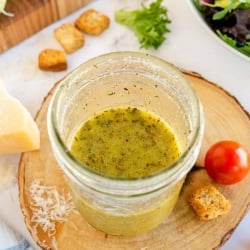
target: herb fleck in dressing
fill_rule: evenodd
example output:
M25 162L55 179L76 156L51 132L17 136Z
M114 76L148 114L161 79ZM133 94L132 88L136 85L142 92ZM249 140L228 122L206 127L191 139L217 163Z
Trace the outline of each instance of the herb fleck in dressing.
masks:
M77 132L72 142L71 151L76 158L84 163L93 170L106 176L117 178L138 178L147 176L155 173L167 167L180 156L180 151L177 139L171 129L157 116L150 112L136 108L128 107L120 107L118 108L113 108L100 112L84 123L82 127Z

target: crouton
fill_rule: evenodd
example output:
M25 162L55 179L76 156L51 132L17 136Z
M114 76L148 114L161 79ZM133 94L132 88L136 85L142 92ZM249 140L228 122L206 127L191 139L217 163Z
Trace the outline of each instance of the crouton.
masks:
M204 220L210 220L216 218L221 215L225 214L229 211L231 206L229 201L211 184L207 184L207 185L201 187L197 189L193 192L189 198L189 202L199 218L199 219Z
M55 37L57 40L61 45L66 52L67 53L71 53L77 50L83 46L84 44L84 37L83 33L78 30L73 24L69 23L65 23L61 25L61 26L54 30L54 33Z
M75 26L80 30L90 35L100 35L105 29L109 27L110 20L109 17L93 9L89 9L80 15L80 16L75 22Z
M64 51L53 49L45 49L39 53L38 59L38 63L39 67L41 70L52 71L59 71L66 70L67 68L67 63L66 56L64 52Z

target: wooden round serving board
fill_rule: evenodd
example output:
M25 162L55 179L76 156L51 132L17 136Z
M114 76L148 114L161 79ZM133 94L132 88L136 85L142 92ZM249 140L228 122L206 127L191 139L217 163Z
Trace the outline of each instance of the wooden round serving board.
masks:
M217 249L229 238L235 228L241 220L246 212L250 203L250 174L242 181L236 185L228 186L223 186L213 183L224 196L229 199L232 206L229 213L216 219L209 221L201 221L198 219L187 201L190 194L194 189L204 184L212 182L207 175L204 168L194 167L187 177L186 181L177 204L171 216L163 222L160 226L153 230L140 236L127 238L110 236L96 230L87 224L83 218L77 213L72 213L67 217L67 221L57 226L55 237L57 244L59 250L67 250L128 250L172 250L189 249L196 250ZM215 84L209 82L196 74L183 72L186 78L192 83L198 94L204 109L205 119L205 134L200 154L197 162L197 166L203 166L204 154L209 146L216 141L224 139L230 139L240 141L250 152L250 119L249 115L240 105L237 100ZM35 241L44 249L53 249L51 238L39 228L35 231L34 226L31 222L32 212L30 208L31 200L29 192L29 188L32 182L37 179L45 186L55 186L59 193L67 193L68 189L66 181L53 156L47 133L46 122L47 108L51 97L57 85L57 83L45 99L36 117L36 121L40 129L41 135L41 145L40 150L22 154L19 169L19 195L22 211L24 215L26 224Z

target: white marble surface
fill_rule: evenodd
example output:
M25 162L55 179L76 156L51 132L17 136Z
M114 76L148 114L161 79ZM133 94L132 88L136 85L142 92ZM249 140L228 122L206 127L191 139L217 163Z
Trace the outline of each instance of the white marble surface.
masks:
M141 51L137 41L133 33L114 22L114 11L123 7L139 7L141 1L117 0L94 0L90 5L86 6L69 16L43 30L15 47L0 55L0 77L10 93L21 101L34 116L39 108L43 99L53 84L75 68L80 64L90 58L104 53L113 51L130 50ZM149 50L148 52L159 56L183 69L198 72L207 79L218 84L228 91L237 98L246 110L250 113L250 62L233 54L207 33L191 13L186 0L165 0L164 2L169 10L169 16L172 21L170 26L171 32L167 36L166 42L157 50ZM61 48L53 36L53 30L61 24L67 21L72 23L76 19L83 10L91 7L95 8L107 14L111 19L111 24L109 29L99 37L94 37L86 36L86 43L84 47L76 52L68 56L68 70L60 73L44 72L39 70L37 66L37 58L38 54L42 49L49 48ZM2 176L0 180L0 217L4 218L8 223L20 232L31 241L34 247L37 248L31 238L24 224L18 201L18 189L16 177L19 155L12 156L0 156L0 169L6 176L9 175L8 183L4 185ZM230 239L221 249L224 250L250 250L250 235L249 231L250 219L250 212L248 212L235 231Z

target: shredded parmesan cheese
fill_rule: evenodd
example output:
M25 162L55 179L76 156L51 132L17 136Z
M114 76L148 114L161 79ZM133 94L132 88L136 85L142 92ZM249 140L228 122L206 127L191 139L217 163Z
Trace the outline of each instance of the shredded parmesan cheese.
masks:
M67 220L67 216L75 209L75 207L72 201L71 195L69 193L65 196L60 194L57 190L55 186L45 186L41 185L39 180L35 180L30 186L29 190L31 197L31 202L30 207L32 211L31 223L34 224L33 228L36 234L39 226L51 239L52 237L52 242L55 248L56 243L54 235L56 234L56 227Z

